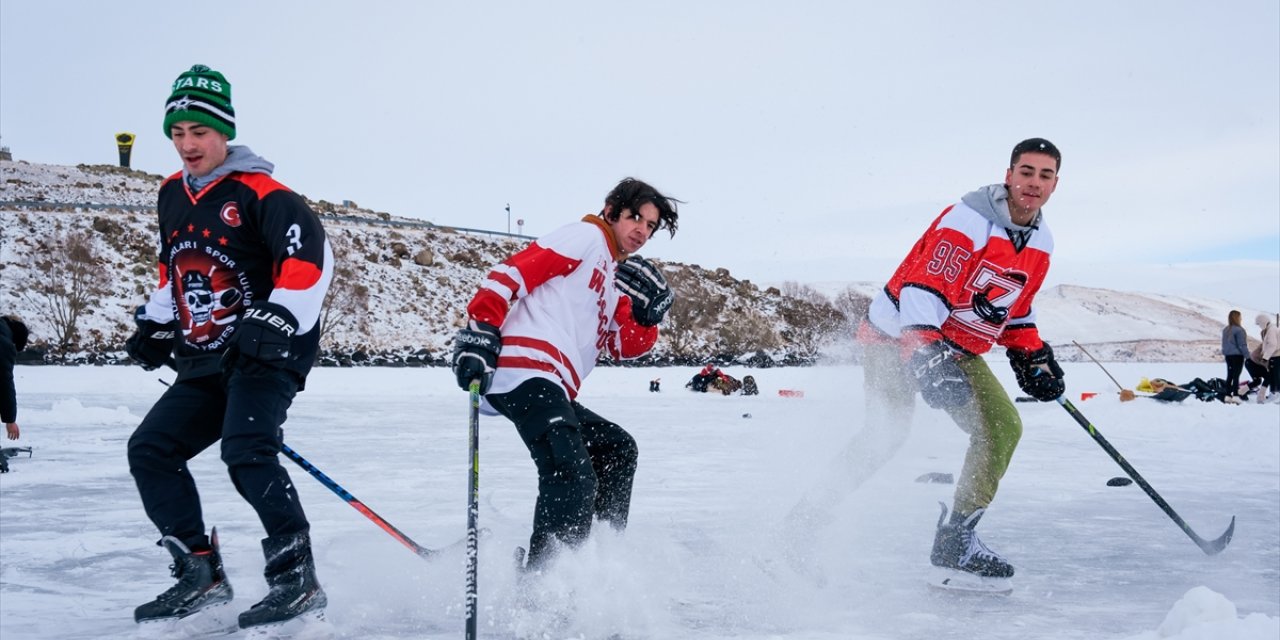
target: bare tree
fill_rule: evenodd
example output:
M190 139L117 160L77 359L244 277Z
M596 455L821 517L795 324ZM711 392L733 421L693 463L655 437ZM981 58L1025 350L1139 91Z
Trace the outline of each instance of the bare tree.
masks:
M808 285L792 281L785 281L781 287L781 293L785 296L815 305L821 305L829 302L825 295Z
M866 318L870 304L870 298L857 291L854 287L850 286L838 293L833 300L834 307L845 316L848 327L855 328Z
M701 357L708 346L707 336L712 335L718 319L719 301L708 291L695 271L685 268L666 271L668 281L676 294L676 300L664 319L661 335L666 342L670 355L679 358Z
M79 323L81 316L92 312L95 305L110 292L109 283L102 275L99 253L90 234L83 230L58 230L38 246L40 258L26 276L21 294L38 309L44 312L51 327L54 340L52 345L62 357L76 346L80 338Z
M334 331L349 327L363 330L369 310L369 288L363 284L355 263L347 259L350 253L348 242L345 237L332 232L328 236L335 259L333 278L326 295L321 314L319 326L319 336L321 340L332 336Z

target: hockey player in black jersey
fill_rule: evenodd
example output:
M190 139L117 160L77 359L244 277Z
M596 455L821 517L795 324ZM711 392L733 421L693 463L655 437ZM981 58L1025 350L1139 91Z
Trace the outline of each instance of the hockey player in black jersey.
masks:
M268 595L237 618L241 628L283 623L304 614L319 615L327 601L316 577L308 523L292 481L278 460L286 412L314 362L318 347L318 317L333 271L333 258L322 224L303 199L270 176L274 166L245 147L227 144L236 136L230 85L221 73L198 64L176 78L166 104L163 126L182 162L182 170L165 180L158 193L158 287L135 313L137 329L126 344L127 353L145 368L173 365L179 375L152 408L129 440L127 458L147 515L160 532L160 544L173 556L176 585L134 611L136 622L173 621L230 601L234 595L222 565L216 534L208 534L188 460L220 441L220 455L239 494L255 509L266 532L263 544Z

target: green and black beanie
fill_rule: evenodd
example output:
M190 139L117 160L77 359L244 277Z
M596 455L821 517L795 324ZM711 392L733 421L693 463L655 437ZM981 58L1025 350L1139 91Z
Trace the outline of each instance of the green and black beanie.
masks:
M190 70L181 74L173 84L171 94L166 102L165 115L163 124L165 136L171 137L170 128L175 122L190 121L206 125L224 134L230 139L235 139L235 116L231 101L231 86L222 74L204 65L194 65Z

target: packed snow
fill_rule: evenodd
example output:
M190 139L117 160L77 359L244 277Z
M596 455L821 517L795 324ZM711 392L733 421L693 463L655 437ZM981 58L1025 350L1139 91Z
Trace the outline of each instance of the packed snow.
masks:
M629 528L622 536L602 529L526 591L518 589L511 551L527 542L536 487L534 465L506 419L481 418L481 525L489 530L480 547L480 629L482 638L881 640L983 638L987 639L1272 640L1280 636L1280 405L1119 401L1112 381L1092 363L1067 363L1069 398L1202 538L1217 538L1236 516L1235 538L1222 554L1207 557L1137 486L1109 487L1105 481L1124 472L1056 403L1019 404L1025 434L996 500L978 530L985 542L1016 565L1013 595L974 597L934 591L925 585L939 500L950 503L953 485L914 482L922 473L958 473L967 437L941 413L919 406L907 444L886 466L830 510L827 523L796 544L808 562L789 562L779 550L783 517L863 421L862 369L854 366L725 371L756 376L760 397L695 394L682 387L695 370L686 368L601 368L586 382L581 402L630 429L642 450ZM127 439L172 374L122 367L20 367L16 370L23 438L3 445L32 446L0 480L0 639L136 638L132 608L171 586L167 557L142 509L124 457ZM296 451L421 545L443 548L464 536L467 477L467 401L447 369L316 369L291 410L285 439ZM297 467L285 461L312 521L319 576L329 596L328 618L335 638L460 638L463 626L463 553L455 547L433 561L419 559ZM236 494L214 447L192 461L208 525L217 525L238 611L264 595L258 518ZM1223 375L1218 364L1107 364L1120 383L1132 389L1143 376L1182 381ZM992 366L1013 395L1019 395L1006 365L993 358ZM779 396L778 390L803 390L803 398ZM647 391L653 378L662 378L661 393Z

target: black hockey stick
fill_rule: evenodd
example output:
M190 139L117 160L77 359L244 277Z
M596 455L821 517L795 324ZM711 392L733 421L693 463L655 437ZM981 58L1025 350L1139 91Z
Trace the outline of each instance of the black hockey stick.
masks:
M368 518L402 544L423 558L433 558L439 551L421 546L376 513L313 465L290 447L282 442L280 451L359 512ZM162 378L158 381L167 387L172 386Z
M1090 435L1110 456L1182 530L1206 555L1214 555L1224 550L1229 543L1234 533L1235 517L1233 516L1225 533L1215 540L1206 540L1195 533L1192 529L1147 482L1079 411L1065 396L1058 396L1057 401Z
M468 486L466 587L465 600L466 613L465 634L466 640L477 640L477 625L478 593L477 589L478 547L479 455L478 456L479 434L480 379L473 379L469 386L470 397L469 416L469 453L470 465Z

